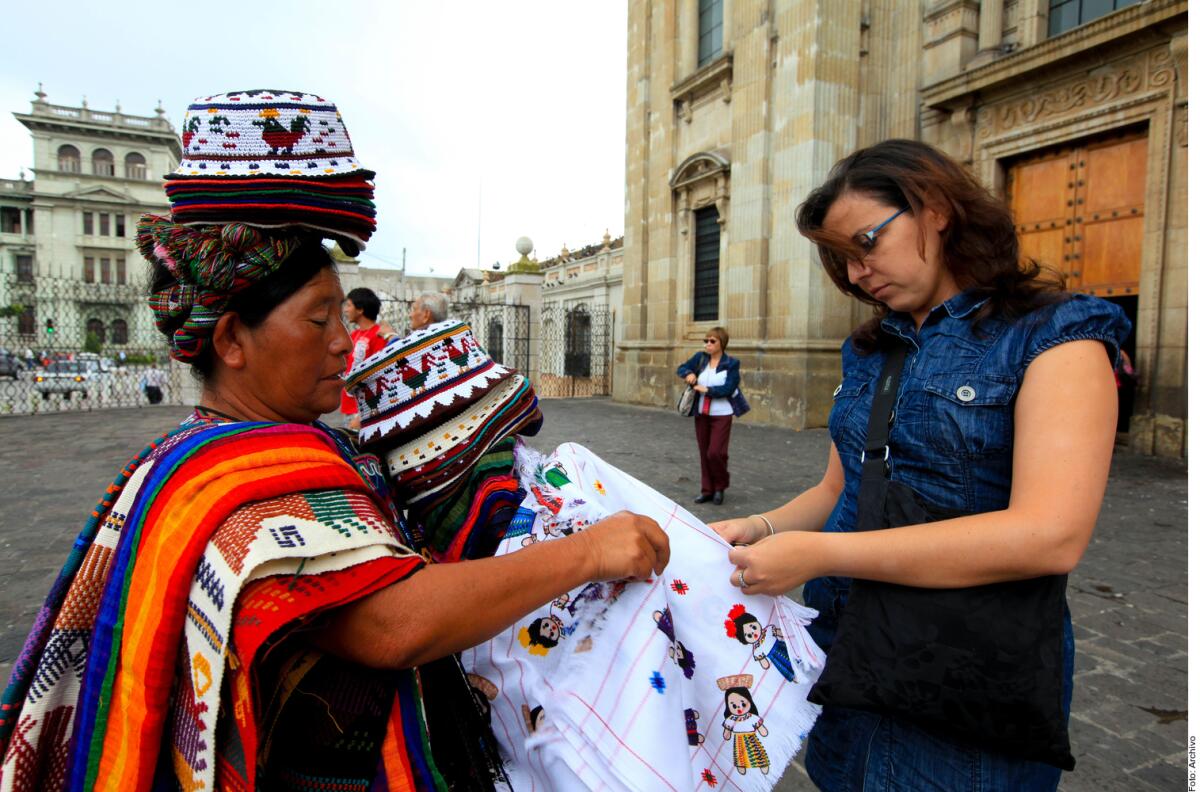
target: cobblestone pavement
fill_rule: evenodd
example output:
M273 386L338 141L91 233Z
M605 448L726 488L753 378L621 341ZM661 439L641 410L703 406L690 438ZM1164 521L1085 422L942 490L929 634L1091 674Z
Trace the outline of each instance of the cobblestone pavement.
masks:
M1069 596L1077 633L1077 674L1070 732L1078 770L1065 775L1061 789L1092 792L1179 789L1185 784L1187 657L1186 465L1182 462L1141 457L1117 450L1103 511L1090 549L1071 579ZM0 495L0 674L6 679L33 616L91 507L122 465L153 435L172 426L187 412L176 406L0 418L0 462L5 484ZM698 460L691 423L665 410L632 407L598 400L543 400L546 425L533 444L544 451L568 440L578 442L687 506L698 490ZM829 442L823 429L801 432L737 423L731 442L732 487L723 507L693 506L696 515L709 520L772 508L820 478ZM791 792L814 789L797 762L777 788Z

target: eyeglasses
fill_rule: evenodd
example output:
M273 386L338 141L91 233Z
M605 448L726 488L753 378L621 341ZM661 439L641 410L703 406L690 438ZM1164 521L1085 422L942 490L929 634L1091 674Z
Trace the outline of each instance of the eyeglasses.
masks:
M711 344L719 343L718 339L712 338L708 338L704 339L704 341L705 345L706 344L713 343Z
M895 219L908 210L908 206L900 209L888 218L878 225L866 232L858 234L854 238L855 243L863 250L864 254L871 252L875 246L877 242L879 232Z

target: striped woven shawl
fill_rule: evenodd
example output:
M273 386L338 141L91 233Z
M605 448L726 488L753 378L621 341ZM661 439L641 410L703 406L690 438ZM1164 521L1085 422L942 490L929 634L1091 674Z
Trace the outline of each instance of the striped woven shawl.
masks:
M351 462L349 448L322 429L300 425L248 423L187 423L146 447L118 476L92 514L36 619L0 704L0 748L4 755L2 789L98 789L147 790L163 775L160 746L171 746L176 776L189 788L213 788L216 707L197 699L196 744L182 745L173 709L184 696L218 695L229 635L219 624L230 624L239 588L256 566L274 564L277 572L322 559L345 557L371 560L392 557L420 565L397 536L386 505ZM240 507L289 495L308 498L309 529L284 524L249 535L235 553L221 546L222 563L245 564L229 590L223 588L210 539ZM181 658L212 676L176 681ZM312 493L341 495L338 505L315 500ZM182 778L180 757L193 763L194 778ZM193 638L205 650L183 658L181 648L193 653Z

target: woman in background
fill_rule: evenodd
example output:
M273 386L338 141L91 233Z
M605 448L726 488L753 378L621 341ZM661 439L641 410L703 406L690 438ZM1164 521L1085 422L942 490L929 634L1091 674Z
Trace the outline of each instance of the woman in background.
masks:
M701 491L693 502L721 505L729 485L728 450L733 418L749 412L749 406L740 391L740 361L724 352L730 337L724 327L714 327L705 333L704 348L677 369L677 375L697 392L691 414L695 419L695 429L701 465Z

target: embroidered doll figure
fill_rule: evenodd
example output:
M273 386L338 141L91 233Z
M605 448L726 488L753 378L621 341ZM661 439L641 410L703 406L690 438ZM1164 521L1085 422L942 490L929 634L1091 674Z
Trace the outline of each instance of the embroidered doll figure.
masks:
M542 477L545 482L551 486L559 489L571 483L564 467L560 461L553 464L542 471Z
M525 724L530 734L536 732L539 727L543 725L545 717L542 705L537 705L530 709L527 704L522 704L521 708Z
M693 653L684 646L676 637L670 610L669 607L661 611L653 611L653 617L659 630L667 636L670 642L668 654L681 668L686 678L692 679L695 669L695 659Z
M769 624L765 629L754 615L747 612L744 605L739 604L732 607L727 616L725 623L727 635L751 647L752 656L764 669L768 669L773 665L787 681L796 682L795 674L781 628ZM763 649L769 636L774 641L768 650Z
M564 632L563 624L560 618L552 614L547 616L539 617L533 620L528 627L521 628L518 634L519 641L532 655L545 656L550 648L557 646Z
M532 493L539 504L548 510L551 515L557 515L561 510L563 506L563 499L557 496L551 495L534 483L530 488Z
M521 507L516 510L503 539L513 538L520 536L522 546L527 546L537 541L533 533L536 515L531 509Z
M769 773L770 763L769 757L759 737L767 737L768 730L759 714L749 689L753 683L753 675L734 675L717 679L717 685L725 693L725 708L723 726L723 740L733 742L733 764L739 774L745 775L748 768L759 768L764 775Z
M688 708L684 710L685 729L687 734L688 744L692 746L697 746L703 743L705 738L703 734L699 733L698 726L699 713L694 709Z
M594 582L586 585L569 601L557 607L565 608L572 617L576 616L581 605L590 602L602 601L606 604L612 605L629 584L625 581L613 581L611 582Z

